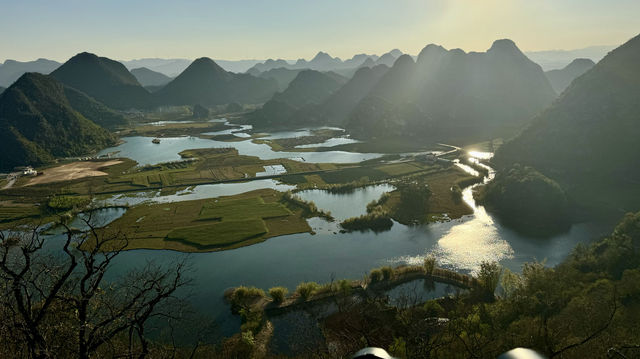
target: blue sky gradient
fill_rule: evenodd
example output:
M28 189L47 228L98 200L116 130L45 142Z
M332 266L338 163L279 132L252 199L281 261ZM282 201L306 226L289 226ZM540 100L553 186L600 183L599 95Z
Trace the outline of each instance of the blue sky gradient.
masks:
M0 62L5 59L30 60L41 57L63 61L82 50L117 59L130 59L146 57L193 58L204 56L220 59L310 58L320 50L346 59L357 53L383 53L397 47L406 53L417 54L427 43L437 43L449 48L461 48L467 51L485 51L496 38L512 38L522 50L572 49L596 45L617 45L640 33L640 1L634 0L327 0L320 1L292 0L271 1L263 0L208 1L202 0L168 1L164 0L0 0Z

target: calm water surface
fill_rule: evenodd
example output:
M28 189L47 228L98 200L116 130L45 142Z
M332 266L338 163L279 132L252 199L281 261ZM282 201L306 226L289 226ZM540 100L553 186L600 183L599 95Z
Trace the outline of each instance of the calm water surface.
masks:
M371 268L383 265L420 264L427 255L434 255L441 266L473 274L483 261L497 261L511 270L519 271L523 263L538 260L546 260L547 265L554 265L562 261L576 244L590 241L611 231L609 224L584 223L573 225L568 232L545 239L529 238L504 227L481 206L477 206L472 196L472 187L463 190L463 198L474 210L473 214L453 221L409 227L395 222L390 231L380 233L366 232L340 233L338 224L317 218L308 220L316 234L304 233L273 238L258 244L229 251L206 253L185 254L168 251L140 250L124 252L118 259L109 275L114 279L147 261L169 262L188 255L194 270L190 301L202 314L216 318L223 333L228 335L238 330L239 319L231 315L222 298L225 289L240 285L249 285L266 289L281 284L292 290L302 281L328 282L332 278L362 278ZM159 146L152 144L149 137L129 137L123 145L102 151L105 153L120 149L122 155L144 163L155 163L179 159L176 153L186 148L235 146L241 154L254 155L264 158L300 157L313 162L356 162L380 155L343 152L294 153L274 152L266 145L260 145L247 141L227 143L188 137L164 138ZM135 196L115 196L109 200L115 203L168 202L230 195L260 188L272 188L283 191L294 188L269 179L242 183L196 186L175 194L163 196L156 192L142 193ZM312 200L322 209L331 211L338 221L365 213L367 203L394 189L389 184L362 188L346 194L332 194L319 190L302 191L298 195L303 199ZM284 138L301 132L295 131L284 134L272 134L270 138ZM488 153L475 153L477 159L487 159L492 155ZM470 173L473 169L461 164L456 164Z
M287 152L273 151L268 144L257 144L248 139L237 142L230 142L218 141L193 137L162 137L160 144L152 144L153 137L133 136L121 138L125 142L117 146L102 150L98 155L106 155L113 152L118 152L117 156L130 158L142 165L154 164L182 160L178 153L187 149L206 148L224 148L235 147L241 155L256 156L265 160L281 158L290 158L315 163L354 163L380 157L382 154L372 153L361 153L341 151L309 152Z

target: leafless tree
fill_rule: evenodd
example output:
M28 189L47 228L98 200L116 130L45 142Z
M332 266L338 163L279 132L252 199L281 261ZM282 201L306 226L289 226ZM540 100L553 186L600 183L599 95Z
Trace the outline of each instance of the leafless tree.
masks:
M149 354L149 343L145 330L149 320L157 316L170 316L171 313L159 311L160 307L175 299L175 291L188 283L185 277L186 264L184 260L167 267L151 263L117 281L106 281L105 277L115 260L128 246L127 236L122 232L99 228L92 224L90 217L84 219L87 231L73 230L63 224L65 231L62 239L42 235L40 228L23 231L0 232L0 339L0 346L12 352L4 353L18 357L36 358L69 357L87 358L102 354L114 357L122 356L143 358Z

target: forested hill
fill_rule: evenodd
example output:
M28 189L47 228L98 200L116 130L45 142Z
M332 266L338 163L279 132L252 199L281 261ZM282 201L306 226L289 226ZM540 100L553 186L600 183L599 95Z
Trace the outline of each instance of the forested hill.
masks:
M33 73L27 73L0 95L0 170L10 170L16 166L45 164L51 162L54 157L83 155L115 143L115 137L102 127L86 118L82 113L109 122L116 122L123 119L118 115L108 110L102 105L74 90L65 90L64 86L50 76ZM77 110L71 103L78 105Z
M137 79L119 62L103 57L99 57L93 54L85 52L74 56L57 69L51 73L54 78L68 86L81 91L99 101L112 108L125 110L133 108L140 109L152 106L151 94L141 86Z
M570 192L582 194L618 210L634 210L640 208L640 197L637 192L640 181L640 168L637 164L640 151L640 44L639 35L611 52L593 68L575 80L552 106L535 118L529 127L518 136L501 147L493 161L503 169L515 163L534 167L546 175L557 180Z

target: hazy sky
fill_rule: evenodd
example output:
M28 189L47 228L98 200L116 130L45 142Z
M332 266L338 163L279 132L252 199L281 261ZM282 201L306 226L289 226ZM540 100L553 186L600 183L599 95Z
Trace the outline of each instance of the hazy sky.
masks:
M0 59L30 60L41 57L63 61L82 50L117 59L129 59L145 57L170 57L193 58L204 56L220 59L311 58L319 49L344 58L361 52L381 54L395 48L416 55L427 43L437 43L449 48L485 51L496 38L512 38L522 50L572 49L595 45L617 45L640 33L640 0L315 0L228 0L0 0Z

